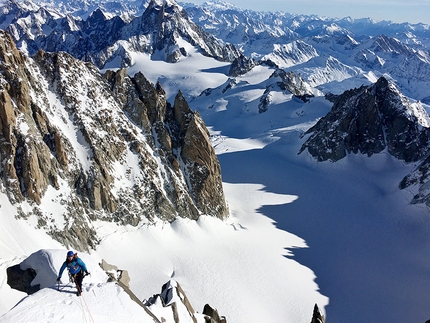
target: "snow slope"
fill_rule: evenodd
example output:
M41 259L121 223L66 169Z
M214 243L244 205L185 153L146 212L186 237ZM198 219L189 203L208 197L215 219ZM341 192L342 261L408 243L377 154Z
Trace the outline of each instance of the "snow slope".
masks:
M211 131L213 142L221 163L226 197L230 208L230 217L224 221L204 216L197 221L179 219L170 224L160 223L154 226L120 227L110 223L99 222L95 224L101 239L99 246L91 255L129 271L131 288L141 300L157 292L172 277L183 286L196 311L200 312L206 302L214 307L231 322L307 323L311 320L313 306L316 302L326 315L329 322L424 322L430 318L430 282L428 278L430 245L428 210L424 206L408 204L414 192L398 190L398 183L415 166L404 164L383 153L370 157L352 155L337 163L317 163L305 153L297 155L305 131L330 110L331 104L320 96L304 103L285 93L279 93L266 113L258 114L258 99L264 92L270 69L261 66L236 80L235 85L223 92L218 88L209 95L197 96L204 88L222 86L227 80L225 65L199 55L191 55L188 59L173 65L159 62L154 66L137 55L130 74L140 70L154 83L159 80L171 99L179 89L184 91L192 109L198 109ZM42 248L58 249L58 245L36 230L28 228L24 220L13 220L12 206L2 203L1 230L8 233L7 238L1 238L0 257L1 274L0 303L12 306L20 298L6 286L4 269L9 265L18 263L26 256ZM74 312L80 306L74 294L52 301L56 292L47 288L25 299L28 315L42 313L38 305L50 298L49 308L44 315L53 315L52 322L59 321L58 311ZM87 279L88 308L102 320L102 308L110 306L97 303L98 298L89 295L105 292L107 297L129 322L133 322L134 304L119 304L113 295L121 292L103 289ZM0 322L15 322L20 314L13 310L0 318ZM54 260L56 268L61 265L61 257ZM94 263L89 269L93 273L98 265ZM0 309L4 312L9 308L5 305Z
M12 309L0 318L2 322L9 322L13 323L26 322L63 322L131 322L154 323L154 318L143 307L134 302L126 292L114 282L107 282L107 275L98 265L101 259L85 254L78 255L92 271L85 279L81 297L77 297L75 284L69 281L66 271L60 284L56 284L56 277L64 259L64 250L59 249L51 250L42 249L32 254L21 263L21 269L32 268L38 273L32 284L40 284L41 290L24 298ZM175 322L171 308L163 307L160 302L156 302L149 307L152 314L164 318L164 322ZM169 302L176 302L181 322L193 322L176 294L168 298ZM203 315L196 315L197 323L205 323ZM177 283L173 280L168 280L169 287L176 287Z

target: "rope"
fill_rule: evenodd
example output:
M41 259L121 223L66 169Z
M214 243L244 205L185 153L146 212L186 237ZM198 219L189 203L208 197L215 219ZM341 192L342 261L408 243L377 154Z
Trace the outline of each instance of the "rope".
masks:
M84 303L88 313L89 313L90 318L93 323L95 322L90 311L87 303L86 302L85 298L83 296L82 291L76 280L76 276L74 276L74 280L78 291L80 295L80 296ZM85 316L85 313L83 309L84 314Z
M79 301L79 302L81 310L82 316L82 321L83 323L87 323L88 321L87 322L87 317L84 307L84 305L81 297Z
M62 291L63 290L68 286L69 286L70 283L67 283L67 284L61 287L59 287L60 286L58 283L58 290L58 291Z

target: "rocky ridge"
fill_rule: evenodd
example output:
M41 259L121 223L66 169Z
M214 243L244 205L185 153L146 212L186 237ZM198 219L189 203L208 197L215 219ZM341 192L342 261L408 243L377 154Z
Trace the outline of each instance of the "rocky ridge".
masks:
M298 75L293 72L286 72L281 69L276 69L270 77L269 80L271 83L266 89L263 95L261 96L260 101L258 108L259 114L267 111L271 102L271 93L280 91L290 93L296 97L306 102L310 98L314 96L314 89ZM273 83L271 82L276 81Z
M29 7L13 0L8 0L2 11L7 12L0 26L11 34L18 47L26 51L31 57L40 49L50 52L64 51L79 59L92 63L102 69L109 61L119 58L121 67L131 66L132 62L132 53L136 52L147 53L158 59L173 63L188 55L181 42L186 41L193 46L197 46L203 54L224 61L231 61L240 56L240 52L231 44L225 44L210 34L204 31L189 19L186 12L173 0L153 0L147 3L147 7L141 15L125 21L121 16L106 13L96 6L85 20L58 11L58 9L69 11L65 7L53 8L34 5ZM130 14L134 13L133 9Z
M138 296L134 294L129 285L130 278L126 270L119 270L117 266L109 264L102 259L100 266L105 274L105 278L97 283L97 287L101 289L105 288L107 283L114 283L125 292L129 296L131 300L138 304L143 310L141 318L142 322L152 322L159 323L168 321L181 322L192 322L227 323L226 317L220 315L217 310L212 307L208 304L205 305L201 313L196 312L193 307L184 290L176 280L171 279L164 284L161 288L161 292L150 297L146 300L141 300ZM48 250L39 250L34 253L24 260L19 264L7 268L7 284L12 288L26 293L29 295L34 294L44 289L49 289L53 293L60 293L61 296L56 296L57 299L69 294L67 287L74 289L74 284L69 277L63 279L61 284L56 285L55 281L58 273L53 271L56 266L54 266L52 253ZM95 284L93 283L86 283L87 287ZM56 294L47 295L44 297L52 297Z
M228 213L222 186L220 166L209 140L209 134L199 114L190 110L182 94L178 93L173 108L166 100L165 93L160 84L153 86L140 72L131 78L124 70L102 74L91 64L80 61L65 53L48 53L40 51L31 59L19 52L10 36L1 30L0 61L0 102L0 147L2 167L1 191L17 209L17 217L25 219L34 218L37 226L65 245L81 250L94 247L98 239L91 222L96 219L134 225L153 222L157 220L172 221L178 216L196 219L203 213L224 219ZM47 205L52 204L60 210L60 220Z
M382 76L373 86L363 86L357 89L353 89L345 92L337 98L330 112L306 132L310 136L302 146L299 153L306 149L319 161L329 160L334 162L340 160L350 153L361 153L370 156L385 149L392 155L401 160L412 162L422 159L428 152L430 118L419 103L413 103L400 93L396 87Z
M142 300L130 288L130 279L127 270L121 269L114 265L107 263L104 259L98 260L87 254L82 256L87 265L92 264L91 275L84 280L84 290L83 297L90 298L89 294L99 297L108 295L108 292L101 292L110 284L114 283L128 295L130 299L139 305L143 310L141 318L141 322L153 322L157 323L166 322L184 322L227 323L228 319L220 314L217 309L206 303L201 313L195 311L185 291L176 279L169 279L161 288L161 292ZM55 298L57 306L65 306L57 300L61 298L74 297L74 284L64 271L62 280L56 283L58 270L62 263L58 261L58 254L63 254L63 250L50 250L42 249L33 253L18 264L11 266L7 268L7 284L12 288L30 295L40 292L45 296L40 299L36 296L32 299L33 304L44 302L46 298ZM317 304L314 305L311 323L324 323L325 320ZM9 322L14 319L21 309L28 306L19 304L15 305L18 309L14 314L10 312L1 317ZM39 306L31 306L31 309L25 308L26 316L31 312L36 316ZM51 305L47 312L55 310L55 305ZM118 290L115 296L120 298Z
M382 76L373 86L365 86L347 91L333 100L334 104L330 112L305 133L307 137L300 150L299 154L306 150L319 161L330 161L335 162L345 157L349 154L365 154L369 156L385 151L396 158L407 163L418 163L416 169L404 178L398 186L402 189L416 185L418 193L414 197L411 203L424 203L430 207L429 179L430 175L430 117L419 102L412 102L399 92L395 85Z

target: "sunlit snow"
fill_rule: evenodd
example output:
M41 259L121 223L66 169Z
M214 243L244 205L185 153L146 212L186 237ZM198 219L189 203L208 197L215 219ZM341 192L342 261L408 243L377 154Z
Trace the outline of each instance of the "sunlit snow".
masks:
M134 54L130 75L140 71L152 82L160 81L171 102L179 89L184 92L192 109L199 110L211 133L211 137L221 164L225 194L230 210L230 217L224 221L203 215L196 221L180 218L170 224L159 222L154 225L124 226L98 221L94 225L101 239L97 249L85 256L92 276L84 280L84 298L78 299L67 286L62 293L55 289L55 279L45 283L48 287L26 298L14 309L0 318L2 322L28 322L30 317L40 317L48 321L71 322L70 313L87 318L90 312L96 321L140 322L136 315L140 310L116 285L103 282L97 263L101 258L129 272L131 288L141 300L159 292L162 285L172 277L182 285L197 312L201 312L207 302L233 323L309 323L316 303L327 316L327 322L359 322L425 322L430 300L428 272L428 260L430 256L430 221L426 207L409 204L414 192L400 190L397 183L415 167L399 162L384 152L371 157L352 155L336 163L317 163L306 153L297 155L306 130L329 111L331 104L320 96L304 103L283 93L276 93L268 111L258 114L258 100L264 91L270 68L260 67L239 78L240 82L221 95L220 89L213 90L213 95L198 95L207 88L216 88L226 83L228 65L199 55L189 46L189 57L175 64L150 60L148 55ZM30 227L23 219L14 219L15 207L6 200L1 202L0 235L0 312L5 313L26 295L10 289L6 282L6 267L19 263L38 249L54 249L53 265L57 271L67 250L41 231ZM133 156L129 156L130 168L135 164ZM367 75L367 81L374 80L374 75Z

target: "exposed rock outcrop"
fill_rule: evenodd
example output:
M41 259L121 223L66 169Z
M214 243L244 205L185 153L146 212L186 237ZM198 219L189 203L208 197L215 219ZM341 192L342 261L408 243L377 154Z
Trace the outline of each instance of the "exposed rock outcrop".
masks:
M225 317L224 316L220 316L217 310L213 308L208 304L205 304L204 308L202 313L205 315L205 319L206 323L227 323L227 321Z
M319 307L315 304L312 317L311 323L325 323L324 315L321 314Z
M311 86L303 80L301 76L296 74L293 72L286 72L281 69L276 69L271 76L269 80L274 81L274 83L271 83L266 89L263 95L260 99L260 102L258 106L259 112L260 113L266 112L271 102L271 92L280 91L290 93L297 97L305 102L310 98L314 96Z
M0 103L0 149L3 181L0 188L19 209L17 216L25 219L36 215L39 228L43 228L55 239L78 250L86 250L94 246L98 239L90 221L97 219L135 225L144 222L152 222L157 218L171 222L178 216L196 219L202 214L225 218L228 212L222 187L220 166L210 142L207 129L199 114L191 111L180 92L173 107L166 101L166 95L160 84L154 86L140 72L131 78L124 70L108 71L104 76L91 64L80 61L65 53L48 53L40 51L31 59L20 54L8 33L0 32ZM58 206L58 210L46 210L42 205L48 189L51 193L50 202ZM31 209L20 207L23 201L31 205ZM64 221L58 221L59 214ZM60 213L53 217L52 212Z
M397 88L385 78L382 77L373 85L347 91L339 96L330 96L335 102L330 112L307 131L304 135L310 135L300 149L299 154L306 150L319 161L329 160L335 162L345 157L351 153L372 156L385 150L393 156L408 163L418 162L417 168L400 182L399 187L403 189L414 186L417 192L411 202L416 203L424 203L430 207L430 127L430 117L419 102L411 102L399 92Z
M207 304L204 307L203 314L198 314L193 308L184 291L177 281L171 279L167 283L162 286L161 293L154 295L145 302L145 306L151 309L151 306L161 303L165 307L170 307L172 312L168 315L172 316L175 322L180 322L179 317L179 313L187 312L191 318L193 322L198 322L196 315L204 315L205 322L212 323L228 323L225 317L219 315L217 311ZM161 318L162 321L167 319L165 318Z
M417 161L426 156L429 150L430 127L430 118L419 103L412 103L408 100L385 78L381 77L373 86L363 86L357 89L347 91L337 98L330 112L305 133L311 135L302 146L299 153L307 149L311 155L319 161L329 160L334 161L340 160L350 153L361 153L370 156L385 149L396 158L409 162Z
M229 76L234 77L236 77L245 74L251 70L256 66L260 64L254 60L255 59L245 57L243 54L235 59L234 60L231 65L229 71Z
M109 278L108 281L115 281L128 288L130 288L129 281L130 283L130 277L127 270L121 269L114 265L112 265L108 263L103 259L101 260L100 266L107 274Z
M151 322L159 323L166 322L190 322L227 323L226 318L218 314L218 311L207 304L204 306L203 313L196 312L193 307L185 292L178 282L172 279L167 282L162 286L160 294L154 295L147 300L141 301L133 292L129 286L129 278L126 270L118 270L117 266L108 264L103 259L99 266L106 272L106 276L98 274L96 268L93 268L98 281L97 287L102 289L107 287L109 283L115 282L119 289L122 288L128 296L144 310L149 317ZM12 288L31 294L35 293L42 289L51 289L57 277L57 273L56 269L61 263L54 264L54 259L58 259L58 252L54 256L51 251L42 249L34 253L24 260L19 264L12 266L7 269L7 273L8 277L7 282ZM69 283L58 285L58 291L69 288L75 289L74 284ZM92 283L86 283L86 286L95 285ZM147 319L143 319L144 323L149 321ZM40 285L35 283L40 281ZM35 300L39 300L36 296Z
M410 187L416 187L417 192L414 196L411 202L415 204L425 203L430 208L430 156L428 156L422 161L421 161L414 171L403 178L399 185L400 189L404 189Z
M32 286L31 283L36 276L36 272L32 268L28 268L25 270L21 269L19 264L7 268L7 284L12 288L24 292L28 294L32 294L36 292L40 289L40 285L36 285Z
M192 193L192 197L198 209L204 213L211 214L215 212L221 216L226 215L228 211L225 203L220 203L224 198L222 187L221 169L214 150L210 142L210 135L202 119L196 110L193 114L181 92L175 98L173 110L176 125L180 135L174 137L180 140L181 151L180 155L185 165L185 171L189 180L190 190Z

